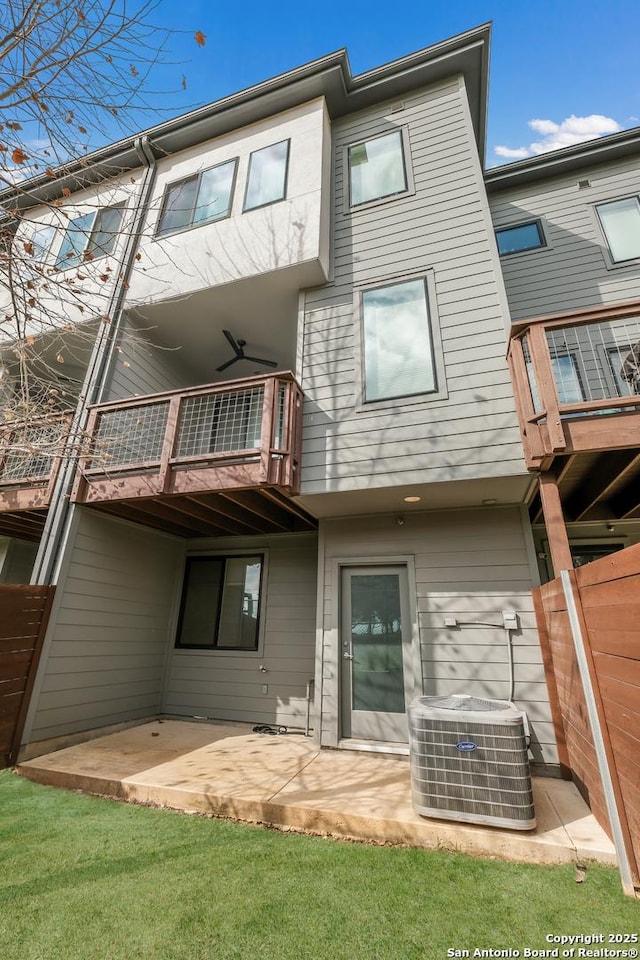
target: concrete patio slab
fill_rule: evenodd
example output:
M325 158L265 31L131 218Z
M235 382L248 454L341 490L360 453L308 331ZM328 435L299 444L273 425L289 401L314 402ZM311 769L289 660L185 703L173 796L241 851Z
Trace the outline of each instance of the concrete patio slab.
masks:
M593 861L616 866L614 845L600 828L572 782L534 777L534 798L538 825L534 831L522 832L421 817L413 811L408 758L350 751L320 749L312 740L298 735L271 736L253 733L249 726L159 719L18 763L17 772L40 783L143 803L344 838L449 850L522 862L553 863Z

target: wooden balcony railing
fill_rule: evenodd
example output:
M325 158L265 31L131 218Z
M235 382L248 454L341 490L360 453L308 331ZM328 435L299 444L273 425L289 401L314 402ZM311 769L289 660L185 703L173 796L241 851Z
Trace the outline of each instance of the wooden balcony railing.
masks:
M42 510L48 507L63 454L63 450L72 415L67 412L33 420L28 422L6 423L0 430L0 513Z
M291 373L286 372L96 405L91 408L89 421L90 455L82 460L73 497L76 502L91 503L202 493L265 486L277 487L289 496L298 492L301 437L302 392Z
M640 447L640 302L627 305L546 317L521 323L514 327L508 353L527 465L531 469L547 469L556 455Z

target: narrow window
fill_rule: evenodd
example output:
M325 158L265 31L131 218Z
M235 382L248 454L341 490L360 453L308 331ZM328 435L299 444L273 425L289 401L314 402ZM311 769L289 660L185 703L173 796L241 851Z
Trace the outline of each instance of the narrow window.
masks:
M56 265L62 269L79 264L82 260L83 251L87 245L96 214L92 212L83 215L72 220L68 227L59 250Z
M497 229L495 233L500 256L540 248L546 245L540 222L536 220L528 223L521 224L511 227Z
M31 242L33 247L33 259L37 261L41 261L45 259L48 253L54 238L56 230L53 225L44 225L35 229Z
M404 158L402 133L398 130L351 146L348 151L350 202L353 206L407 191L407 179Z
M284 199L286 195L286 186L288 167L289 139L253 152L250 157L244 211L267 205Z
M426 286L423 278L365 291L362 296L365 402L408 396L436 391L437 387L433 353L433 345Z
M194 177L179 183L171 185L166 189L163 207L157 231L158 235L184 229L191 224L197 189L197 178Z
M112 254L119 236L125 203L102 209L97 214L86 250L92 259Z
M254 651L258 649L258 639L263 556L191 557L187 561L176 647L193 648Z
M158 223L157 234L161 235L179 231L192 226L217 221L230 215L237 160L233 159L225 162L194 176L170 185L166 188L162 210Z
M640 258L640 199L636 196L598 205L596 208L608 246L612 261L617 263Z
M235 159L203 172L200 176L198 193L193 220L194 224L199 224L214 221L228 216L230 212L231 200L237 162Z

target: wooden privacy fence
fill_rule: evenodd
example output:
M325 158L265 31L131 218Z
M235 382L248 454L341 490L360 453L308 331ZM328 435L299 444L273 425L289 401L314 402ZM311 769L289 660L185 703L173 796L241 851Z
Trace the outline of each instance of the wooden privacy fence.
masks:
M640 674L640 544L570 571L533 592L536 612L558 742L561 763L568 768L597 819L616 844L623 883L626 892L640 891Z
M0 769L16 762L22 732L54 593L54 587L13 585L0 585Z

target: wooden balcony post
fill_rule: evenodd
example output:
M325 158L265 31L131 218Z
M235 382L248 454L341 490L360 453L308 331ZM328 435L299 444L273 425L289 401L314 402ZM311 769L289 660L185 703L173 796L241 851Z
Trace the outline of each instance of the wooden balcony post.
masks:
M271 482L271 472L273 437L275 421L275 405L277 397L276 388L276 382L274 377L268 377L265 381L264 388L261 435L260 444L261 448L260 452L261 474L262 482Z
M511 339L507 357L513 385L516 410L519 419L526 464L529 469L540 465L544 458L544 447L541 435L539 423L533 422L534 410L521 338L518 336Z
M573 570L573 564L567 532L556 478L552 473L544 472L540 476L540 493L550 552L555 576L558 577L562 569Z
M158 481L158 491L166 494L169 490L172 476L170 466L170 462L175 445L179 420L180 410L182 399L181 395L174 395L170 398L164 437L161 454Z
M531 353L531 357L542 408L546 413L547 425L552 452L562 452L567 446L559 410L559 403L553 370L546 335L546 328L541 324L535 324L528 328L527 335Z
M72 502L82 502L83 497L87 487L86 481L84 475L84 471L91 462L91 457L89 451L93 451L99 411L97 406L93 406L89 408L89 413L84 433L88 441L89 450L79 456L75 480L73 486L71 496Z

